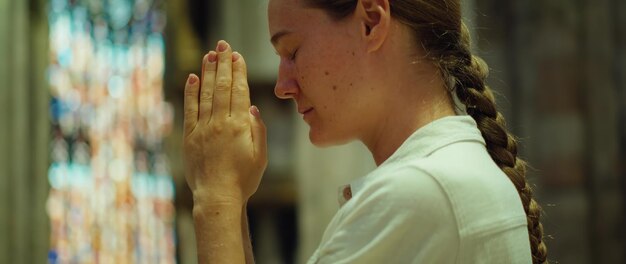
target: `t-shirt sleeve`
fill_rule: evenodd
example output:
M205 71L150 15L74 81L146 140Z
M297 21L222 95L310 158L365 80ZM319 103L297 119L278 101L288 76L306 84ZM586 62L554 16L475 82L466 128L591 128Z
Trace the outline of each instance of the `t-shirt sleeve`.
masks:
M417 168L409 167L394 171L394 175L380 175L368 183L340 209L341 218L328 229L328 238L324 240L309 263L454 263L458 254L459 240L456 222L448 197L437 181L425 172Z

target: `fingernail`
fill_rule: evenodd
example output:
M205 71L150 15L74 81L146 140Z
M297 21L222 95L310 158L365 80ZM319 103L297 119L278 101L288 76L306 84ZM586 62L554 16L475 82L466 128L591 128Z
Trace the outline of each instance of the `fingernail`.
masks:
M250 108L250 113L257 118L260 118L260 111L257 106L253 105Z
M188 83L191 85L195 84L197 82L197 78L195 78L195 76L191 74L190 74L188 78Z
M217 54L214 52L212 51L208 53L208 61L211 63L213 63L217 61Z
M223 52L227 50L228 45L225 41L221 40L218 43L217 49L219 52Z
M242 56L237 52L234 52L232 55L232 61L235 62Z

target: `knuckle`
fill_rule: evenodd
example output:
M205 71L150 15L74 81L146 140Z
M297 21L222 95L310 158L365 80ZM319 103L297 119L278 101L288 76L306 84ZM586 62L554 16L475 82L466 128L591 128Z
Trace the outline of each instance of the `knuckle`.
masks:
M242 57L236 62L234 67L236 71L246 72L246 64Z
M217 86L216 84L215 90L218 91L225 91L230 90L230 86L226 84L218 84Z
M233 86L232 90L233 94L246 95L248 92L247 86L242 83L238 83L240 84L233 85Z
M209 133L216 135L238 136L244 133L247 129L245 123L236 121L228 119L230 120L212 120L209 129Z
M222 135L224 131L224 126L222 122L220 121L213 121L212 119L211 125L210 125L208 130L209 134L209 136L215 137L216 136Z
M197 96L198 91L197 87L189 86L187 86L184 91L184 95L192 97Z
M238 122L231 125L232 129L232 131L233 135L237 136L243 134L246 130L246 126L242 122Z
M210 102L214 99L213 98L212 94L206 93L202 93L200 96L200 101L205 102Z
M227 89L229 89L231 85L231 78L223 76L218 78L217 77L216 85L216 89L222 90Z

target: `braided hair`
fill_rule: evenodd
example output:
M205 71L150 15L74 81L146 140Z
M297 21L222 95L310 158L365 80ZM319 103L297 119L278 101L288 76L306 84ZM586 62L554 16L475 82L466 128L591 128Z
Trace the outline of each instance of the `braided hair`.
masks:
M465 111L474 119L485 141L488 152L493 160L512 182L516 188L521 199L527 218L527 226L529 234L533 263L547 263L547 248L543 240L543 227L540 221L541 207L533 198L533 191L526 178L526 162L518 157L517 140L507 129L504 117L497 109L493 92L486 84L486 79L489 73L487 64L480 58L472 54L469 30L462 21L460 0L389 0L392 16L400 22L408 26L414 31L416 39L426 51L427 59L433 62L440 70L443 79L448 81L448 88L465 107ZM351 14L356 8L357 0L305 0L311 6L325 10L334 18L338 20Z
M462 40L460 48L462 56L458 61L458 65L447 65L442 62L442 71L451 76L456 82L453 89L460 101L464 103L467 112L477 123L482 135L485 140L488 152L495 162L509 178L516 188L521 199L527 218L527 223L533 259L533 263L546 263L547 253L547 248L543 240L543 227L540 221L541 207L533 198L533 191L526 178L526 162L517 156L518 151L516 138L507 130L504 117L496 108L495 99L492 91L485 83L488 73L488 65L480 58L471 54L469 44L469 32L463 23L461 35Z

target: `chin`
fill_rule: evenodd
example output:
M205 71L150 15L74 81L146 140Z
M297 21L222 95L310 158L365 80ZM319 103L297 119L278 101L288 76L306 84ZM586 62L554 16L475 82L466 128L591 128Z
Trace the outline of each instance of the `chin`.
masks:
M312 144L316 146L317 147L323 148L341 145L345 144L350 142L352 140L341 137L333 136L323 133L319 133L319 131L315 131L311 129L309 132L309 138Z

